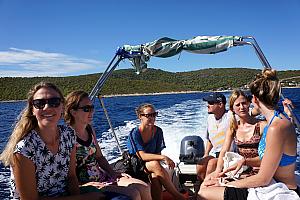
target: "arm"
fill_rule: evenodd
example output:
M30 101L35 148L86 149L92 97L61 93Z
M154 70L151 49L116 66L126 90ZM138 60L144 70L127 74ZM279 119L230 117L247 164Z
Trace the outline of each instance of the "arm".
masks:
M68 176L68 190L71 195L78 194L80 194L79 188L78 184L79 186L78 180L76 174L76 147L74 146L71 152L70 159L70 164Z
M112 176L116 175L113 169L110 165L107 160L103 155L100 147L97 141L95 141L96 151L96 158L98 163L100 167ZM97 138L96 137L94 130L93 131L93 138Z
M14 163L12 166L13 172L15 179L17 189L18 187L19 196L20 194L20 199L25 200L39 200L41 199L46 200L50 199L61 200L80 200L89 199L98 200L105 199L104 195L100 193L88 193L81 195L77 195L62 197L40 197L38 194L36 181L35 176L35 167L32 161L24 156L18 153L17 153L15 154L14 155ZM72 187L76 187L75 185ZM77 187L78 189L78 184Z
M288 107L288 104L292 110L293 108L294 110L294 105L293 105L291 100L286 98L282 101L282 103L284 108L284 112L288 115L289 118L290 116L291 121L294 125L300 129L300 123L298 118L294 115L293 115L291 111Z
M136 152L138 153L143 160L147 162L148 161L155 161L153 160L160 161L164 161L170 168L174 168L175 166L175 165L174 161L167 156L159 154L145 153L147 152L141 151Z
M13 174L15 178L16 187L17 187L20 197L20 199L25 200L38 200L39 198L37 190L37 185L35 177L35 167L32 161L24 156L18 153L14 154L14 163L12 166Z
M208 138L206 145L204 156L205 157L207 157L208 156L210 152L213 147L213 146L209 139Z
M241 188L246 188L264 186L268 184L269 184L275 173L279 165L280 160L283 152L283 148L286 135L286 130L284 130L284 127L280 126L275 127L273 126L269 127L269 128L266 140L267 140L266 144L266 148L264 156L261 162L260 169L258 173L258 174L251 176L241 180L239 180L229 183L230 185Z
M225 139L225 141L224 142L218 158L217 166L215 171L216 171L217 174L221 172L222 172L223 168L223 164L224 164L223 158L225 155L225 153L229 151L233 140L233 134L229 127L226 132Z

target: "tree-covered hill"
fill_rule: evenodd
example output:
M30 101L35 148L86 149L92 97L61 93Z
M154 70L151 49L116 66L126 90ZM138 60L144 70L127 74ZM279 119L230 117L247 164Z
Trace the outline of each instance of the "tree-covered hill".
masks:
M227 89L243 87L249 83L261 70L242 68L212 68L186 72L171 72L155 69L150 69L138 75L131 69L116 70L108 80L101 92L102 95L125 94L144 93L191 91L201 91ZM0 78L0 100L17 100L26 99L28 90L35 84L41 81L49 81L54 83L59 86L65 95L74 90L83 90L90 92L97 81L101 74L89 74L91 75L86 75L63 77L36 77L30 78L10 77ZM300 76L300 70L291 70L287 71L278 71L280 80L290 77ZM284 82L285 86L290 86L292 82L294 85L300 82L299 79L289 79Z

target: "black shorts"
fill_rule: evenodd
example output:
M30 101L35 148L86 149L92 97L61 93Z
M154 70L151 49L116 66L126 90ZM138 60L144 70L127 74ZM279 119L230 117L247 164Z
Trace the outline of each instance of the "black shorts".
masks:
M225 187L224 194L224 200L247 200L248 192L248 188L239 188L229 187Z
M247 200L248 192L248 188L239 188L229 187L225 187L224 194L224 200ZM300 198L300 188L298 187L295 189L289 189L295 191L298 195Z

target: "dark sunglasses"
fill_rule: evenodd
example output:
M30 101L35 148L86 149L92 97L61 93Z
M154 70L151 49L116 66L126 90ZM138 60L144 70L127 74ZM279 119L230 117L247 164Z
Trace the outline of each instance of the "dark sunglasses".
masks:
M154 113L145 114L141 114L139 115L143 116L147 118L152 117L153 118L157 116L158 114L158 112L152 112Z
M84 113L85 112L90 112L94 111L94 105L84 105L86 106L78 107L77 110L80 109L82 109Z
M57 97L53 97L55 98L43 99L34 99L32 102L33 106L37 109L42 109L44 108L47 103L49 107L53 107L56 108L60 106L61 102L61 98Z
M212 105L217 104L222 102L218 102L208 101L209 106L210 105Z

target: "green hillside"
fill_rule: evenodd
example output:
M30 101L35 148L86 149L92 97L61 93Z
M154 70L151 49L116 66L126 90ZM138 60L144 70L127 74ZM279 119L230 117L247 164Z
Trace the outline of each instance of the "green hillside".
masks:
M248 84L261 70L242 68L217 68L185 72L170 72L154 69L150 69L138 75L131 69L116 70L106 83L101 93L103 95L124 94L141 93L168 92L189 91L201 91L227 89L242 87ZM22 78L17 77L13 78L9 77L4 78L0 78L0 101L7 100L15 100L26 99L27 92L31 86L41 81L49 81L58 85L65 95L71 91L80 89L90 92L97 81L101 74L91 74L89 75L63 77L44 77ZM288 71L279 71L279 78L284 79L290 77L300 76L300 70L290 70ZM292 82L294 85L300 83L300 78L296 79L290 79L284 82L285 86L290 86Z

